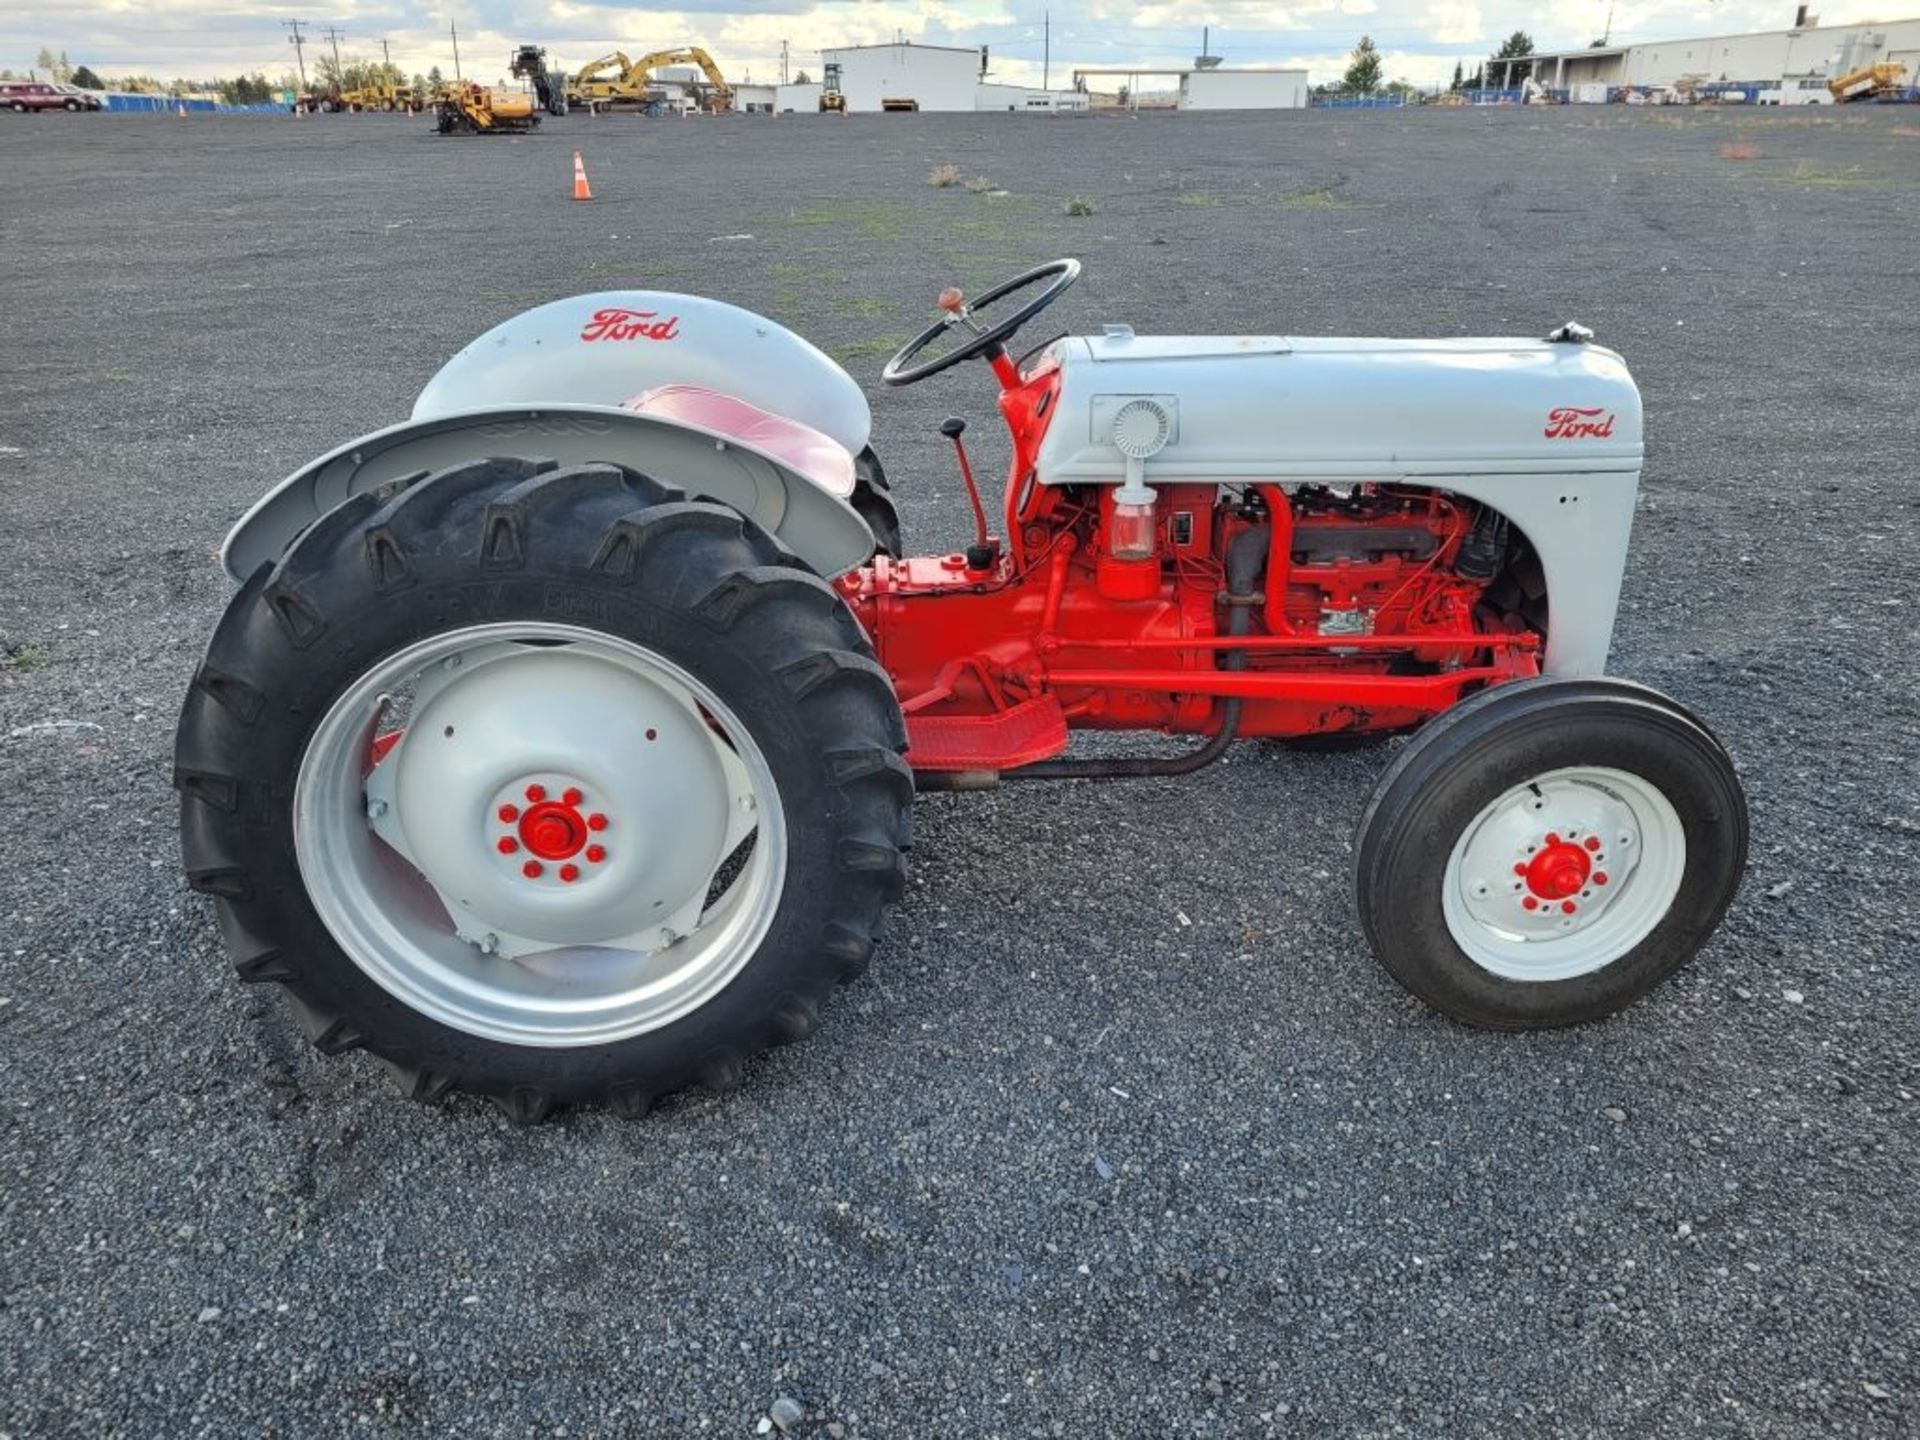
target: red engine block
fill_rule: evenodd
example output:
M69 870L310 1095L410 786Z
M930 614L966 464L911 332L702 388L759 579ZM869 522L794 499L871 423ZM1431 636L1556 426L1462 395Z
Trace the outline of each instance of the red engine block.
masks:
M1471 505L1427 490L1362 486L1352 494L1262 486L1243 496L1210 486L1165 485L1158 488L1159 553L1147 561L1115 561L1101 546L1112 490L1034 489L1019 520L1017 553L971 571L964 555L875 561L840 582L894 681L912 729L972 719L986 732L1000 716L1026 739L1014 764L1052 750L1009 717L1045 708L1050 725L1210 734L1219 727L1223 698L1240 697L1239 734L1273 736L1406 728L1452 705L1471 687L1536 672L1539 636L1480 605L1490 576L1463 574L1459 553L1476 519ZM1227 549L1249 532L1265 532L1263 578L1254 594L1229 595ZM1236 605L1250 610L1244 636L1232 635L1228 617ZM921 768L962 768L941 758L909 752Z

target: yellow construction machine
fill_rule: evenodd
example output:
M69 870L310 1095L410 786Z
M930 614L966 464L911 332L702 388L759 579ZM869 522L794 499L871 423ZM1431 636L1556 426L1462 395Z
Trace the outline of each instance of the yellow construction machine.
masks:
M1908 68L1901 62L1878 62L1857 68L1830 81L1828 87L1836 102L1843 104L1851 101L1877 98L1881 93L1900 89L1900 83Z
M535 107L533 96L523 91L486 87L473 82L457 81L441 88L433 97L437 129L440 134L476 134L527 133L538 127L541 118Z
M693 86L700 108L718 113L732 108L734 90L710 55L698 46L652 52L632 61L624 52L615 51L579 69L567 88L568 103L604 109L625 106L653 109L663 105L667 92L651 79L654 70L673 65L693 65L701 71L705 83Z

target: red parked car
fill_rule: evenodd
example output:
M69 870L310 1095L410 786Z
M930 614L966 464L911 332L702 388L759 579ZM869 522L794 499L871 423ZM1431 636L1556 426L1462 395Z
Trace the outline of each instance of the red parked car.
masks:
M8 80L0 82L0 106L21 113L46 110L63 110L74 112L101 110L102 103L99 97L70 86L57 86L48 82Z

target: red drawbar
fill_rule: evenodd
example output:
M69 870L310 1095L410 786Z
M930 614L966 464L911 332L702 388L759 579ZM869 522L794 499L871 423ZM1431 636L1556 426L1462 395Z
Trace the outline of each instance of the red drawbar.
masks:
M938 715L912 714L907 717L908 745L907 758L916 769L931 771L1006 770L1059 755L1069 744L1066 718L1058 699L1050 693L1020 703L1002 712L980 715Z
M733 439L770 456L842 500L852 493L855 481L854 460L844 446L811 426L761 409L735 397L708 388L685 384L668 384L651 389L627 401L622 408L638 413L682 422Z

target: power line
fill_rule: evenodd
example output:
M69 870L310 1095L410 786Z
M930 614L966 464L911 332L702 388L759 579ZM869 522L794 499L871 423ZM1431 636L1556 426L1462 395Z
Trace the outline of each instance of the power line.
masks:
M304 48L305 38L301 32L302 20L282 21L283 27L290 30L292 42L295 46L301 79L302 93L309 89L304 64Z
M322 37L331 43L335 62L334 79L340 80L344 73L339 51L339 40L346 38L344 32L330 26L322 32Z

